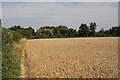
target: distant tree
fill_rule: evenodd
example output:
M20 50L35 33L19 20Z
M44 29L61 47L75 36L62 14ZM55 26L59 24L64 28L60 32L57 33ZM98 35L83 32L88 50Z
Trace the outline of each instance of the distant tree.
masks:
M69 30L67 26L60 25L58 26L55 28L54 28L53 32L56 38L57 37L68 37L68 30Z
M96 28L97 26L95 22L91 22L89 27L88 25L87 27L87 25L82 23L80 26L78 31L76 31L76 29L66 27L68 26L60 25L55 27L53 26L46 26L40 27L35 33L35 31L32 27L24 28L19 25L11 26L13 27L9 28L11 30L16 32L13 32L19 35L21 34L23 38L24 37L28 39L35 38L58 38L62 37L60 38L65 37L65 38L70 37L92 37L99 36L97 37L112 36L120 36L120 26L115 26L107 30L104 30L104 28L100 28L102 29L98 31L96 31ZM17 38L16 34L15 37Z
M104 30L104 28L101 28L96 34L97 37L102 37L106 36Z
M36 31L37 37L42 38L50 38L54 37L54 35L53 31L55 27L53 26L44 26L42 27L41 27Z
M58 27L54 28L53 31L54 37L60 37L60 33Z
M11 28L8 29L18 32L16 33L19 33L23 35L23 37L30 39L34 37L33 36L35 35L35 32L33 28L32 27L24 28L19 25L14 25L16 26L12 26Z
M113 36L111 35L109 30L104 30L104 33L106 37L108 37Z
M59 25L58 28L59 32L62 38L63 37L68 37L68 27L67 26Z
M90 36L93 37L95 36L95 32L96 28L97 27L95 22L91 23L90 24Z
M77 32L76 29L69 28L68 33L69 38L70 37L74 37L77 36Z
M98 32L103 33L104 33L104 28L101 28L102 29Z
M19 25L15 25L10 28L8 29L15 30L20 30L22 27Z
M29 31L29 35L28 33L29 36L26 37L30 38L34 38L32 37L35 36L35 30L31 27L29 27L25 30Z
M120 36L120 26L116 26L114 27L113 27L109 30L113 37L114 36Z
M89 27L85 24L81 24L81 26L80 26L78 31L78 35L84 37L88 37L89 35Z
M33 36L35 34L35 30L31 27L28 27L28 30L30 30Z

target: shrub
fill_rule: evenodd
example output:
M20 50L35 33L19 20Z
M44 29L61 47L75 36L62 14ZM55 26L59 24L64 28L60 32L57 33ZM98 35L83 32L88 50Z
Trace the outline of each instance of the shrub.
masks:
M13 43L19 42L21 40L22 36L19 32L16 32L8 29L2 28L2 77L5 78L18 78L20 75L20 60L18 56L12 53L14 52L12 51L13 49L14 44Z

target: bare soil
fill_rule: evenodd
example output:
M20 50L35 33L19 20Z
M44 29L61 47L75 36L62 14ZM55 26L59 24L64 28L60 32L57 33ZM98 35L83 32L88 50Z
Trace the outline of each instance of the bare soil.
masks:
M25 56L25 62L26 70L25 76L29 78L71 78L100 78L98 77L105 78L114 78L118 77L118 38L116 37L102 37L104 38L98 37L100 38L72 38L54 39L39 39L27 40L24 50Z

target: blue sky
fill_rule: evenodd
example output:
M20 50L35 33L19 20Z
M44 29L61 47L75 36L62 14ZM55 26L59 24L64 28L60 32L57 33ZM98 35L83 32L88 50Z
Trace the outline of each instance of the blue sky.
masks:
M53 25L55 26L60 25L65 25L73 28L78 29L81 23L85 23L88 24L91 22L96 22L98 26L98 29L101 29L102 27L106 29L110 28L110 27L118 25L118 3L116 2L46 2L48 3L40 2L10 2L12 3L7 2L3 2L2 5L2 9L3 25L6 27L10 27L14 25L20 25L26 27L32 26L34 29L38 29L40 26ZM13 1L15 0L10 0ZM36 1L38 0L33 0ZM103 0L98 0L101 1Z

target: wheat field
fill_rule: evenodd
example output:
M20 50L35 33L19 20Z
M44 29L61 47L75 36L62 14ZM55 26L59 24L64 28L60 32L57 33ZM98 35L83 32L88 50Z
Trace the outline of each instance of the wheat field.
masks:
M25 76L29 78L71 78L112 78L116 78L118 75L118 68L117 70L118 64L118 38L116 37L101 37L97 38L72 38L46 39L37 39L27 40L24 50L25 58Z

